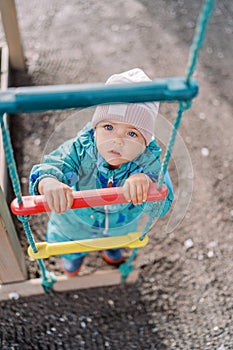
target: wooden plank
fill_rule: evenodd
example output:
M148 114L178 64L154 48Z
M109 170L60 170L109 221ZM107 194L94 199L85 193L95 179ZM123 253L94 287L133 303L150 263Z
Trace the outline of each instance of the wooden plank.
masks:
M9 54L7 45L3 43L1 44L0 42L0 59L1 59L0 63L1 67L0 86L1 91L5 91L8 87L9 75ZM7 169L5 156L3 146L2 139L2 135L0 132L0 181L0 185L3 190L4 193L6 193L7 187ZM8 117L5 113L4 118L4 122L8 122Z
M18 70L25 70L25 61L21 41L17 17L15 2L14 0L0 0L0 8L2 19L3 26L7 43L9 48L9 52L10 62L12 68Z
M92 274L73 277L68 277L64 275L60 276L56 276L57 280L53 287L54 292L59 292L92 288L105 287L109 286L118 285L121 283L121 276L119 270L115 269L110 270L98 271ZM15 295L15 297L25 297L35 295L39 295L44 293L43 289L41 286L41 279L32 279L27 281L18 283L13 283L0 286L0 300L6 300L10 298ZM138 278L139 274L139 270L135 269L128 277L125 284L131 284L136 282Z
M27 275L26 271L26 267L23 254L12 219L6 200L7 186L7 173L5 157L2 142L1 135L0 137L0 283L6 283L20 281L25 280ZM6 44L1 44L0 48L1 52L1 84L0 86L2 91L6 90L8 86L8 61L9 63L8 49ZM4 121L7 122L7 115L4 115Z
M27 276L25 261L23 254L12 219L6 201L5 197L0 186L0 283L7 283L26 280Z

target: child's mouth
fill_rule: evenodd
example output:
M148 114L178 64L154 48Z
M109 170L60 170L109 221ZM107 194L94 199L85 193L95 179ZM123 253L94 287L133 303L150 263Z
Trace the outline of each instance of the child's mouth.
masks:
M121 157L121 153L117 151L113 150L109 151L109 154L116 157Z

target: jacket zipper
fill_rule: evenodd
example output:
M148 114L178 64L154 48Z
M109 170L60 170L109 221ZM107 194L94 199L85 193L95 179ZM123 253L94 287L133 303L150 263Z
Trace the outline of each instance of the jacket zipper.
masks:
M107 235L109 227L109 220L108 209L108 205L106 205L104 206L105 214L105 228L103 232L103 235ZM114 181L113 180L113 175L108 179L107 188L108 188L112 187Z
M108 179L107 188L112 187L113 183L113 175Z

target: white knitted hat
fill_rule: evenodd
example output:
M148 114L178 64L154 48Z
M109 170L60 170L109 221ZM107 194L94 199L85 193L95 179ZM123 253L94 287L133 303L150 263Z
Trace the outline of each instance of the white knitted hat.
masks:
M155 122L158 112L159 106L159 102L148 102L144 103L119 104L105 105L101 105L97 107L92 119L92 127L95 128L98 123L103 120L111 120L130 124L140 131L144 137L146 141L146 145L149 144L154 133ZM118 74L114 74L106 81L106 85L114 84L135 83L150 81L152 80L139 68L137 68Z

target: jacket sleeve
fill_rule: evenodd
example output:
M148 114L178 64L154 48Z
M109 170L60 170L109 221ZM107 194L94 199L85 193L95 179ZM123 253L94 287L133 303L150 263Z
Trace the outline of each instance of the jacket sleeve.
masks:
M78 180L78 170L85 152L83 147L79 140L80 139L73 139L66 142L54 151L44 157L43 162L40 164L34 165L31 171L29 181L29 190L31 194L39 194L38 189L38 185L41 180L46 177L52 177L72 187Z

